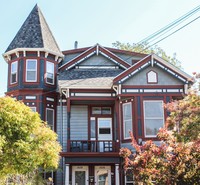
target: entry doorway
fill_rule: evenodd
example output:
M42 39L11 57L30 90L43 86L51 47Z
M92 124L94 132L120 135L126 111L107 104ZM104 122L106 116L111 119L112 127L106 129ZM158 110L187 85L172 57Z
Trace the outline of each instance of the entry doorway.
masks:
M109 166L95 166L95 179L96 185L111 185L111 167Z
M88 182L88 166L72 166L72 185L89 185Z

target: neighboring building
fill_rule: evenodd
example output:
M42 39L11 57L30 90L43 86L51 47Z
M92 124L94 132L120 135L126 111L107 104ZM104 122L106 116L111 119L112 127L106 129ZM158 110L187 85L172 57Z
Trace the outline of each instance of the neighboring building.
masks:
M94 46L85 48L77 48L61 52L38 6L36 5L5 52L4 57L8 64L8 84L7 95L11 95L22 101L29 106L35 111L39 112L43 120L47 121L51 128L57 132L59 140L63 147L61 155L60 169L56 172L52 174L55 185L67 185L71 184L76 185L127 185L132 183L130 179L125 177L122 160L119 156L119 149L122 147L131 147L129 131L132 131L137 141L141 144L149 139L157 141L156 135L159 128L163 126L167 113L163 108L163 103L169 102L173 99L179 99L187 92L191 77L179 69L155 55L148 55L110 48L104 47L98 44Z

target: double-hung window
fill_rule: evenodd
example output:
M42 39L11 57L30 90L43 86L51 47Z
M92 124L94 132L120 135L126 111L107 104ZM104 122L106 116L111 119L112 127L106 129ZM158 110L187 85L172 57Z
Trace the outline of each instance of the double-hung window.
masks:
M11 65L11 74L10 83L12 84L17 83L17 74L18 62L16 61L14 62L12 62Z
M148 100L143 102L144 108L144 128L145 136L148 137L156 137L157 133L159 129L159 128L163 127L164 123L164 114L163 101L161 100Z
M50 84L54 84L54 63L50 62L47 61L46 66L46 83Z
M127 102L129 103L124 103L123 106L123 125L124 135L124 139L126 139L130 138L130 136L129 132L132 131L132 106L131 102Z
M37 80L37 60L32 59L28 59L27 61L26 59L26 81L29 82L36 82Z
M46 111L46 120L51 129L54 130L54 109L47 108Z

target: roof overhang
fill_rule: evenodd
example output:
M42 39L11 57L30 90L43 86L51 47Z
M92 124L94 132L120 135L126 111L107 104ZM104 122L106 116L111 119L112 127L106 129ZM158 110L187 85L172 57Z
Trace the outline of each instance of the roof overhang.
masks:
M12 50L11 50L3 54L4 59L7 63L10 59L10 57L12 54L16 54L17 57L19 57L19 52L23 52L24 57L26 56L26 52L29 51L39 52L38 53L38 57L40 56L40 52L44 52L46 53L45 56L49 56L47 55L50 54L55 55L55 60L59 62L61 60L65 57L64 56L62 53L55 52L44 48L17 48Z

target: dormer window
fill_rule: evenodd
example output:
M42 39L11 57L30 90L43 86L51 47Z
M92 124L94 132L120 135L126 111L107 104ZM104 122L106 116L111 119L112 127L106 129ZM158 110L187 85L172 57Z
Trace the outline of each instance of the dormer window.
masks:
M151 72L150 70L147 74L147 83L154 83L152 84L158 83L158 80L157 73L151 70Z
M32 59L28 59L27 61L26 59L26 82L36 82L37 80L37 60Z
M18 62L16 61L14 62L12 62L11 65L11 74L10 83L12 84L17 83L17 75L18 69L17 71L18 66Z
M50 84L54 84L54 63L50 62L47 61L46 66L46 83Z

